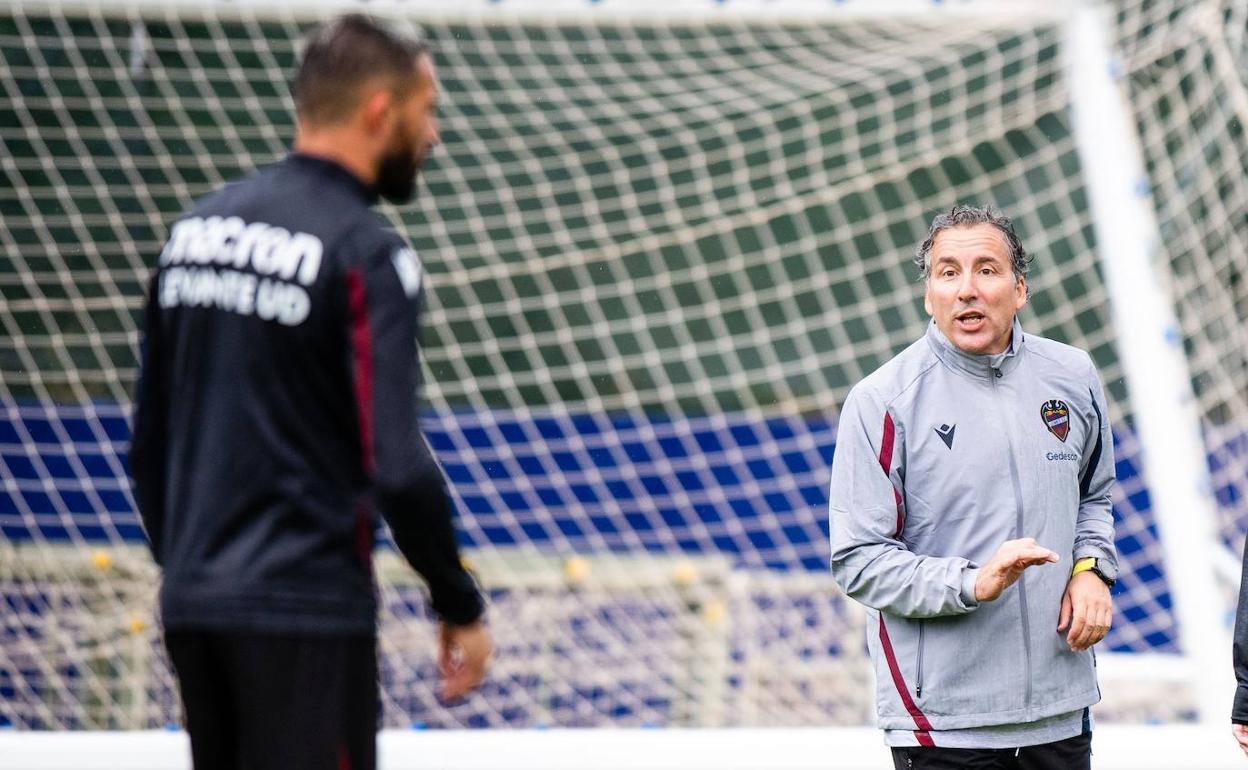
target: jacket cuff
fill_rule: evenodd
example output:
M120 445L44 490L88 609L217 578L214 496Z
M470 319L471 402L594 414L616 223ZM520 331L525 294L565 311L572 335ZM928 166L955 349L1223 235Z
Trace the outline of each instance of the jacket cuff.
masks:
M1116 567L1118 566L1118 561L1116 555L1112 549L1108 551L1096 545L1088 544L1076 544L1072 555L1074 564L1081 559L1091 557L1108 562Z
M1231 722L1235 724L1248 724L1248 685L1239 685L1235 693L1231 715Z
M979 603L976 597L975 585L979 571L979 569L974 567L966 567L962 573L962 580L960 596L964 604L968 607L973 608L978 607Z
M430 585L434 612L444 621L452 625L468 625L480 619L485 612L485 603L474 579L465 571L455 580L440 584L436 586Z

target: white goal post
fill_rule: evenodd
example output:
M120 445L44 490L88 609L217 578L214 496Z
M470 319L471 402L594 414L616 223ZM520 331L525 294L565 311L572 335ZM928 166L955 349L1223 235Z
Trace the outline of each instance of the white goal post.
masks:
M1216 508L1200 418L1178 320L1166 290L1167 275L1164 252L1151 199L1152 186L1144 169L1139 140L1120 80L1124 69L1111 47L1112 32L1107 8L1090 5L1075 9L1069 20L1067 51L1074 123L1098 236L1098 248L1112 302L1123 366L1131 385L1132 408L1143 447L1142 460L1153 499L1179 622L1180 645L1187 664L1177 680L1195 683L1200 721L1210 724L1225 720L1235 685L1230 666L1231 646L1223 591L1219 588L1216 553L1226 549L1217 536ZM1148 669L1140 666L1137 676L1145 678Z

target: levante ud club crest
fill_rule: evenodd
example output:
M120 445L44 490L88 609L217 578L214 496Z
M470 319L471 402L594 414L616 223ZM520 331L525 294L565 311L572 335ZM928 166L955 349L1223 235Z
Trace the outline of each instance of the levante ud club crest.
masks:
M1069 409L1064 401L1055 399L1046 401L1042 406L1041 413L1044 424L1053 435L1061 441L1065 443L1069 430Z

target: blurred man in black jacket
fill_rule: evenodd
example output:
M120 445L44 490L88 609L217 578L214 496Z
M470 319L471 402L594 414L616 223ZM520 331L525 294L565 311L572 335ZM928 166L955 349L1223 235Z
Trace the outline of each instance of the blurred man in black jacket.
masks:
M180 682L196 768L373 769L377 721L376 608L371 559L377 512L386 518L400 551L428 583L441 626L442 695L458 698L479 684L491 649L478 588L460 563L449 498L441 472L420 432L417 399L420 371L416 326L422 297L422 267L415 253L371 206L381 197L396 203L410 200L421 161L438 140L436 77L428 49L361 16L350 14L319 29L306 48L294 85L297 116L294 152L280 163L208 195L173 226L151 285L131 455L136 498L163 580L160 600L167 645Z
M1246 548L1234 629L1233 650L1233 662L1237 685L1232 708L1231 717L1233 735L1241 749L1248 755L1248 550Z

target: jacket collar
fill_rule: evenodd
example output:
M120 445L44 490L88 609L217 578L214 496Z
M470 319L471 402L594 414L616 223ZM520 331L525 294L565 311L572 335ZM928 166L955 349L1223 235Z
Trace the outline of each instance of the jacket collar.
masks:
M328 182L341 185L371 205L376 204L379 197L375 189L362 181L344 166L332 159L294 151L286 157L285 162L288 166L321 176Z
M933 352L945 365L976 378L991 378L995 372L1000 372L1002 376L1013 370L1018 364L1019 358L1024 346L1025 336L1017 316L1013 320L1010 346L1006 351L993 355L981 355L964 352L952 344L938 328L933 320L929 324L925 336Z

